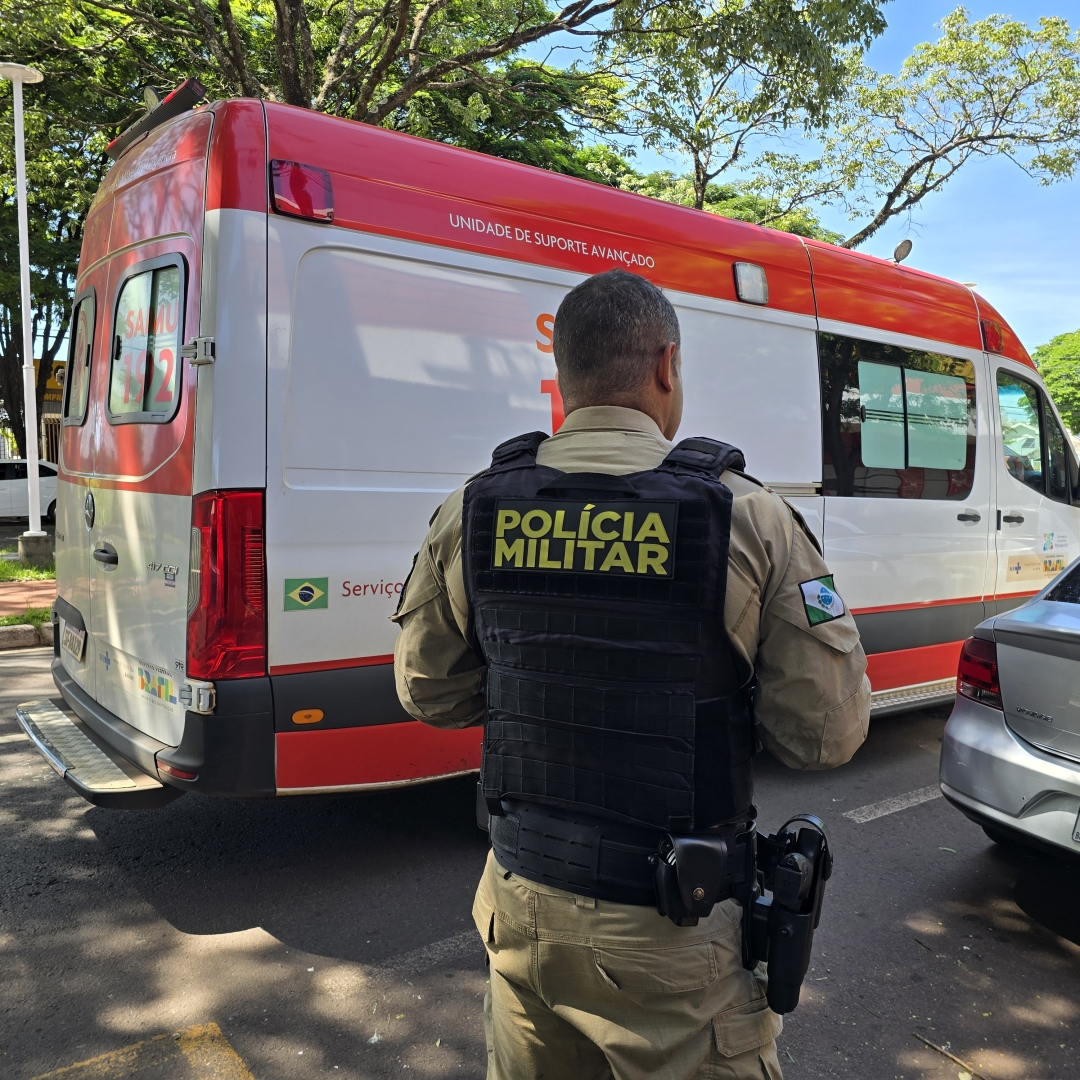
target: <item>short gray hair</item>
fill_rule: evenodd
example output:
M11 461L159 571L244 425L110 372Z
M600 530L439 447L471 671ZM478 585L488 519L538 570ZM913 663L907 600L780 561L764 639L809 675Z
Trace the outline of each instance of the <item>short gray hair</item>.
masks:
M644 278L618 268L588 278L568 293L559 306L554 322L553 349L563 398L580 405L643 387L660 351L670 342L681 343L677 313L660 289Z

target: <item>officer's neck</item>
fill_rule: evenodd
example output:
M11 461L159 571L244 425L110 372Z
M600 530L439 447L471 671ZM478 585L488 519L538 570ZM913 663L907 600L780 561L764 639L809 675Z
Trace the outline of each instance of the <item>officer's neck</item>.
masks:
M565 415L568 416L581 409L593 407L618 407L638 411L649 417L667 440L671 441L678 429L681 417L672 415L673 410L666 408L667 402L649 400L639 395L609 395L595 400L577 401L565 404Z

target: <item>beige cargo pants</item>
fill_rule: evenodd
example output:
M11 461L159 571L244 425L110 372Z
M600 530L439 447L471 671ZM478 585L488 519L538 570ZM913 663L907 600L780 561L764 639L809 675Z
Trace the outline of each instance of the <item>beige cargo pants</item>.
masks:
M741 964L741 909L734 900L721 904L695 928L680 928L651 908L598 901L521 879L504 871L491 852L474 900L473 917L488 951L491 977L484 1007L489 1058L488 1080L748 1080L782 1080L774 1042L782 1027L781 1018L766 1007L764 974L746 971Z

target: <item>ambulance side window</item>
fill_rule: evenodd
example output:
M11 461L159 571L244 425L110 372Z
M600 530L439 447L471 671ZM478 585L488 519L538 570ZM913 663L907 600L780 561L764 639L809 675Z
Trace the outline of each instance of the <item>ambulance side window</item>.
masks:
M165 422L175 414L179 398L183 307L183 276L181 266L171 257L164 265L156 265L126 278L121 289L114 317L108 402L110 422Z
M71 342L65 377L65 391L63 415L63 425L81 425L85 420L90 380L95 321L95 298L92 292L77 301L73 312Z
M1054 500L1069 503L1069 493L1068 459L1065 437L1049 403L1044 394L1042 398L1043 413L1046 436L1047 464L1047 495Z
M818 335L822 396L823 434L823 494L856 497L964 500L970 494L974 478L976 438L975 370L972 362L943 355L824 333Z
M997 372L998 405L1002 431L1002 439L1005 470L1016 480L1041 493L1045 491L1042 449L1042 433L1039 392L1034 385L1003 370Z

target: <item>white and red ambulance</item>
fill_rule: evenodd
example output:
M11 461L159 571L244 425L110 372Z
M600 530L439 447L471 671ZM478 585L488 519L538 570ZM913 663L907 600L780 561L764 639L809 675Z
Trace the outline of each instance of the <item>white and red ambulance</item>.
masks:
M66 382L57 505L56 681L64 704L28 704L19 715L41 749L79 792L106 806L155 805L185 790L249 796L361 790L477 769L480 731L435 731L410 720L397 704L391 663L396 631L389 619L433 510L511 435L558 428L562 418L551 347L553 316L564 293L587 275L618 266L643 274L666 289L680 317L688 399L681 434L713 436L743 448L750 472L790 499L812 527L861 630L878 710L950 697L960 644L977 622L1030 596L1080 552L1080 471L1058 415L1022 345L995 309L965 286L879 259L374 127L267 102L234 99L168 116L164 106L125 136L86 221Z

